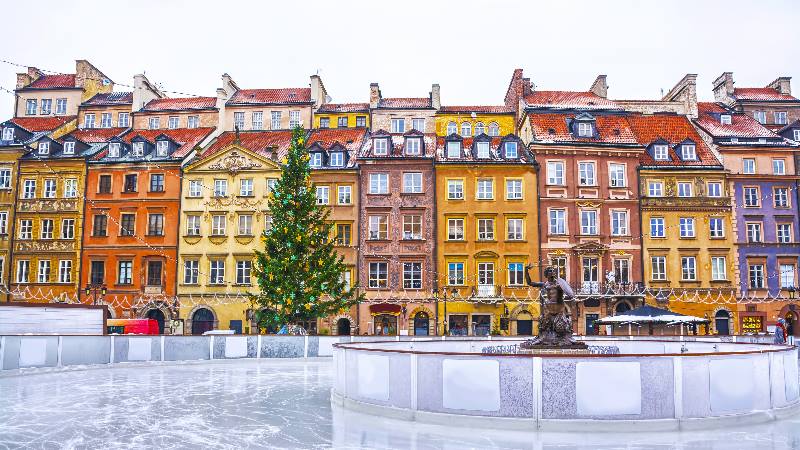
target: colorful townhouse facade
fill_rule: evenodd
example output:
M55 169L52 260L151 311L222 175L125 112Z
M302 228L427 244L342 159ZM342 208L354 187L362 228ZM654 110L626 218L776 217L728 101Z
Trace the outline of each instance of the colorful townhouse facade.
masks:
M713 90L715 102L721 103L732 110L749 116L772 131L779 131L786 126L800 120L800 100L793 96L791 90L791 77L782 76L777 78L763 87L735 87L733 72L724 72L713 81Z
M437 314L442 320L437 334L481 336L492 334L532 335L534 319L539 317L538 293L527 286L524 272L529 264L536 267L531 274L537 281L539 273L538 237L537 166L525 143L514 132L515 122L514 111L506 106L443 106L436 115L436 232L439 299Z

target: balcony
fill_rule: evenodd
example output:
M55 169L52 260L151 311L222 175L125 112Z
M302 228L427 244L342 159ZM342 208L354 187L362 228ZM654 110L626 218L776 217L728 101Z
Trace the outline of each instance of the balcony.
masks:
M602 283L598 281L585 281L587 282L573 283L570 284L575 294L575 298L598 297L629 297L633 296L640 297L644 296L645 289L643 284L638 282Z

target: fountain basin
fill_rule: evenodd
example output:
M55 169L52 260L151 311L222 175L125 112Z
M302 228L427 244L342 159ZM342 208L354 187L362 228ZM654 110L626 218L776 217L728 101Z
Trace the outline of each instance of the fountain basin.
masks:
M798 384L798 356L796 347L778 345L701 341L608 339L592 339L591 346L619 348L618 354L487 353L492 341L478 340L443 341L434 340L338 343L334 345L335 379L331 397L333 403L358 411L417 421L474 427L557 430L667 430L709 428L735 424L763 422L791 415L800 409L800 388ZM523 341L504 340L494 343L508 348Z

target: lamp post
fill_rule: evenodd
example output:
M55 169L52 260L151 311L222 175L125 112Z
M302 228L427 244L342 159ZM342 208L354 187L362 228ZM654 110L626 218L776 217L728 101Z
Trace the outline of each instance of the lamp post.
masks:
M443 335L448 335L448 325L447 304L448 292L447 287L442 287L442 291L444 306ZM452 289L449 293L452 299L458 294L458 290L456 288L452 288Z
M86 285L85 289L85 293L88 298L92 294L93 300L92 304L96 306L98 294L99 292L102 298L107 294L107 288L105 284L90 283Z

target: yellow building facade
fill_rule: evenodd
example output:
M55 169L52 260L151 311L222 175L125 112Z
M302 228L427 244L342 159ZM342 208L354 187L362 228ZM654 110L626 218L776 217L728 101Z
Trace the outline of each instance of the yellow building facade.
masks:
M504 136L516 132L515 116L512 109L504 106L442 106L435 115L435 131L438 136L447 136L455 133L463 137L477 136L482 133L492 136Z
M370 124L370 112L368 103L348 103L346 104L326 104L322 105L314 112L313 127L318 129L337 128L369 128Z
M452 136L438 138L436 161L436 188L438 316L443 319L439 332L454 335L532 335L536 328L534 321L539 315L538 290L527 287L524 272L527 265L532 264L531 277L538 281L540 272L538 248L537 172L534 159L517 136L464 138Z

